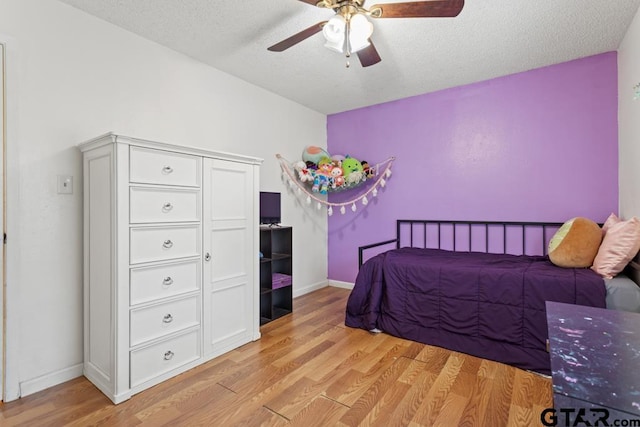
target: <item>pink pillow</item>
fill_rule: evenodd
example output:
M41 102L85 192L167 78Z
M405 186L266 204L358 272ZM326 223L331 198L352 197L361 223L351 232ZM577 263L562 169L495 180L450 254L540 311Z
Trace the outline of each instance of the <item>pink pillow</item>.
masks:
M617 214L611 213L605 222L602 227L603 234L613 225L622 222L622 220L615 215Z
M636 216L631 219L626 221L617 220L620 221L608 226L604 237L593 263L592 269L605 278L611 278L621 272L633 257L637 254L640 249L640 221Z

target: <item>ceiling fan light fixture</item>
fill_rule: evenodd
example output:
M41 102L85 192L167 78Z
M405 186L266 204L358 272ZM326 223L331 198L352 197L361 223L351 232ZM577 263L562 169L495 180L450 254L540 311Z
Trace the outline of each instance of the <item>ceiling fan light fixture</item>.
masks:
M343 53L344 52L343 45L344 45L343 41L338 42L330 41L326 41L324 45L327 48L334 51L339 53Z
M342 53L344 44L347 23L344 17L336 13L323 27L323 34L326 40L325 47L338 52Z
M356 39L350 38L350 42L351 52L355 53L369 46L370 44L369 40L367 39Z
M370 44L369 39L373 32L373 25L362 13L357 13L350 18L349 27L349 42L352 52L357 52L369 46Z

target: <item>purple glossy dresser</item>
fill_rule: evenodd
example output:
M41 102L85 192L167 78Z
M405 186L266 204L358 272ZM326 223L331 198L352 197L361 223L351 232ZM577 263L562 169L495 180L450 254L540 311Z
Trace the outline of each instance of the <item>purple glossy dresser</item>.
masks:
M640 314L553 302L546 302L554 399L554 406L559 416L570 417L573 424L581 416L586 423L576 425L595 425L594 421L608 415L608 425L613 425L615 420L640 420L640 318ZM558 425L565 425L564 418ZM636 423L618 425L640 425ZM607 425L603 422L597 425Z

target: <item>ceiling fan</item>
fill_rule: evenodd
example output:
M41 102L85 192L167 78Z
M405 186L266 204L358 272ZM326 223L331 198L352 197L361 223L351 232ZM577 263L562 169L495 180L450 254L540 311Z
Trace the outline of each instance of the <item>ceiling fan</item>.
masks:
M352 53L357 53L362 66L367 67L382 61L370 38L373 31L373 24L366 18L402 18L425 17L455 17L460 13L464 5L464 0L429 0L382 4L377 4L367 8L363 7L366 0L297 0L321 8L332 9L336 14L327 21L320 22L268 48L269 51L281 52L322 31L326 40L325 47L341 53L345 53L348 59Z

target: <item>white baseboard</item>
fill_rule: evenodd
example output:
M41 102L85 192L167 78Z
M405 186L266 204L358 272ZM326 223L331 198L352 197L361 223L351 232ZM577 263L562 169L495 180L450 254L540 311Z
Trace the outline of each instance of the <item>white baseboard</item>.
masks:
M329 282L329 286L341 288L351 290L354 288L354 283L348 282L338 281L334 280L330 280Z
M20 383L20 396L24 397L70 380L79 377L83 375L83 364L82 363L57 371L29 380Z
M328 286L329 285L327 281L322 281L303 287L296 287L296 285L293 286L293 298L304 295L309 293L323 288Z

